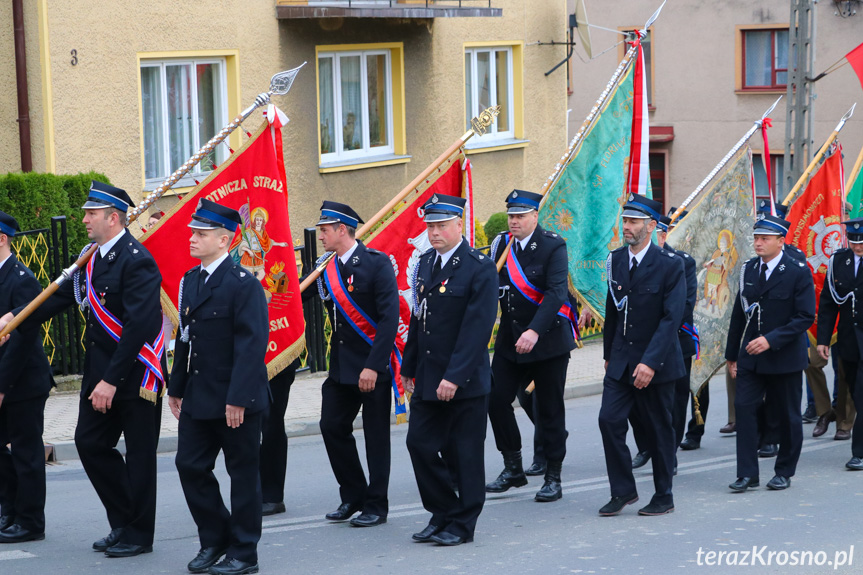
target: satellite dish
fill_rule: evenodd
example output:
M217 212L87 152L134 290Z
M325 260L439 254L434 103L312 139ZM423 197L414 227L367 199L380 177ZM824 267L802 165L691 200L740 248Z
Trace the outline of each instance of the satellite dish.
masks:
M590 30L584 0L576 0L575 7L575 26L576 28L583 47L589 59L592 58L592 51L590 34Z

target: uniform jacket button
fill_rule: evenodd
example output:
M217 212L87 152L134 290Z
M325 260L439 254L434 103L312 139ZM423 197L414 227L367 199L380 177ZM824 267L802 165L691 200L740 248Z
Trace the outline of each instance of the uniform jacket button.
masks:
M430 355L430 350L427 350L426 353L428 355Z
M198 370L194 370L194 374L196 375L200 373L199 372Z

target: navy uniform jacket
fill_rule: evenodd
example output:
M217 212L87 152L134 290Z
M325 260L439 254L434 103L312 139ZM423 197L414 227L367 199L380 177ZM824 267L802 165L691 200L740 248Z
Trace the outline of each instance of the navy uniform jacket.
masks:
M237 265L228 256L217 268L196 294L201 267L197 266L184 274L183 295L180 312L183 327L189 327L189 342L183 342L178 334L168 392L170 396L183 398L182 411L195 419L220 419L225 417L225 405L231 405L245 408L249 415L269 407L270 396L265 358L267 350L269 328L267 303L263 288L255 276Z
M489 394L491 385L491 373L489 361L488 345L496 318L498 286L496 267L491 259L469 245L463 238L462 242L435 278L431 277L436 254L433 248L421 256L415 289L418 301L426 301L425 319L412 316L408 340L405 347L401 372L404 376L415 379L415 394L426 401L437 401L437 388L444 378L458 386L454 400L476 397ZM446 280L445 291L441 294L440 287Z
M855 257L852 249L844 248L835 252L831 257L832 261L834 285L838 296L842 298L853 292L857 301L854 305L850 297L840 306L834 301L828 283L830 278L826 279L821 293L817 319L817 344L829 346L831 341L837 315L839 316L836 347L841 358L849 362L859 362L861 357L860 345L863 341L863 272L855 279Z
M785 243L784 248L784 252L788 255L794 260L798 262L807 263L807 258L804 252L794 245Z
M682 258L684 265L684 273L686 284L686 302L684 310L683 323L694 326L694 319L693 312L697 297L697 277L695 260L687 253L681 250L677 250L666 243L663 249ZM680 329L678 333L681 349L684 358L696 355L696 347L695 342L690 334Z
M528 281L544 293L543 302L539 307L520 293L512 283L505 264L499 273L499 285L506 290L501 299L501 320L495 344L495 352L511 361L519 363L533 362L569 354L575 347L571 323L557 314L562 304L570 299L567 287L568 267L566 243L558 234L547 231L537 226L530 238L525 249L517 257ZM539 334L539 339L531 352L527 354L515 353L515 343L528 328ZM505 246L503 232L497 251L501 253ZM491 253L491 259L496 262L500 253Z
M728 361L738 361L738 367L763 374L776 374L800 371L808 367L808 340L806 332L815 319L815 300L814 283L808 265L796 260L787 253L783 253L779 263L770 275L759 297L757 289L761 260L757 257L747 261L742 272L744 281L743 293L750 305L756 302L760 304L760 332L758 309L754 311L745 334L746 319L740 295L736 296L729 329L725 356ZM770 349L755 356L750 355L744 350L749 342L762 334L770 344Z
M160 300L161 275L152 256L128 231L124 231L106 256L96 261L92 281L98 297L103 298L106 309L123 324L121 340L117 343L98 322L89 306L85 314L87 319L85 337L86 354L81 394L88 397L101 379L117 387L114 399L122 400L138 398L146 367L136 358L145 343L154 343L162 327ZM24 322L43 322L76 303L73 281L67 281ZM82 298L86 299L85 270L78 273ZM162 374L167 374L166 354L163 354ZM98 249L93 257L98 257Z
M400 302L395 274L389 257L380 251L368 248L360 241L346 264L342 265L336 259L336 265L341 267L341 273L346 289L352 277L353 291L347 292L358 308L377 325L375 338L371 347L340 312L334 312L335 307L332 299L325 302L330 319L335 318L334 329L330 342L329 376L332 380L343 384L358 385L361 371L368 368L378 372L380 380L390 381L389 362L399 324ZM310 295L314 290L307 290Z
M653 369L655 373L651 383L664 383L683 378L686 374L677 334L683 320L687 290L682 259L650 242L631 282L629 278L629 254L627 245L610 253L613 282L611 286L618 301L628 295L628 312L617 310L610 291L607 295L605 321L603 330L604 358L609 363L605 375L619 381L629 381L637 365L642 363Z
M0 393L5 394L4 404L21 400L31 399L47 395L53 383L51 370L43 349L39 323L28 322L13 333L7 344L0 348ZM0 268L0 316L29 303L39 295L41 287L32 272L12 254Z

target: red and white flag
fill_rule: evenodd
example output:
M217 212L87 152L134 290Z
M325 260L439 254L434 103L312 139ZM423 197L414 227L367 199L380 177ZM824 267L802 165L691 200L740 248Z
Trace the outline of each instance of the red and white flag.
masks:
M633 81L633 114L631 130L631 144L627 185L627 194L634 194L647 195L649 180L649 126L647 92L643 47L641 43L647 34L646 30L637 31L638 37L633 42L637 49L636 56Z

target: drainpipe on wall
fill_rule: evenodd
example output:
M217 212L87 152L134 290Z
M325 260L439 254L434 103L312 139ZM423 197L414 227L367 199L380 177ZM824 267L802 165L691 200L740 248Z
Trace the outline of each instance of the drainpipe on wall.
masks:
M23 0L13 0L13 21L18 108L19 137L20 145L21 168L23 172L32 172L32 157L29 110L28 83L27 78L23 8Z

